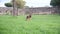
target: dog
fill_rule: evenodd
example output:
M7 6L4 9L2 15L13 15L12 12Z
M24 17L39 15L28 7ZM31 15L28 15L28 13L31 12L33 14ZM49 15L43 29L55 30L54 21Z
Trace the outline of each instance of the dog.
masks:
M27 16L26 17L26 21L31 19L31 14Z

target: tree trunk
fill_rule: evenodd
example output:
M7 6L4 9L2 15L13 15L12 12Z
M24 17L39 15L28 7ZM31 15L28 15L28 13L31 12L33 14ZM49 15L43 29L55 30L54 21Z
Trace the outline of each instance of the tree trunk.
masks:
M58 5L56 10L58 11L56 11L59 15L60 13L60 7Z
M60 7L58 6L55 7L55 12L56 14L60 14Z
M18 7L17 9L17 17L18 15Z
M15 0L13 0L13 10L12 14L13 16L17 16L17 9L16 5Z
M60 15L60 5L58 8L58 12Z

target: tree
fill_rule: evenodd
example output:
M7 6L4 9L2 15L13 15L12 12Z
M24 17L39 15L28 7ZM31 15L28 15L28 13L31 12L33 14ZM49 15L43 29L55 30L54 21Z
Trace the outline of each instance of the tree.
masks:
M12 14L18 15L18 8L23 8L25 4L25 1L21 0L12 0L13 6L13 11L14 13ZM17 13L16 11L17 9Z
M50 5L54 7L55 7L55 12L59 14L60 14L60 0L51 0Z
M5 6L8 7L12 7L13 5L13 11L12 15L14 16L18 15L18 8L23 8L25 4L25 1L21 0L13 0L9 3L5 3Z
M60 0L51 0L50 5L55 6L60 6Z
M21 0L16 0L17 9L18 8L23 8L25 4L25 1Z
M12 7L12 4L10 3L5 3L5 6L8 7Z

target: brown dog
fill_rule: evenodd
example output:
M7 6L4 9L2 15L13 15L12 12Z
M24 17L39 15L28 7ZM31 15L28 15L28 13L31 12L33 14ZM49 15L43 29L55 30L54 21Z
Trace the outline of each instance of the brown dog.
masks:
M26 19L26 20L30 20L31 18L31 14L27 16Z

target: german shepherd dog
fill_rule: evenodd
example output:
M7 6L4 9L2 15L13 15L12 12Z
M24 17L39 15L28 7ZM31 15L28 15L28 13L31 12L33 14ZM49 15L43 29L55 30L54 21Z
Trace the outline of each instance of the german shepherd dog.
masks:
M31 14L27 16L26 15L26 20L30 20L31 18Z

